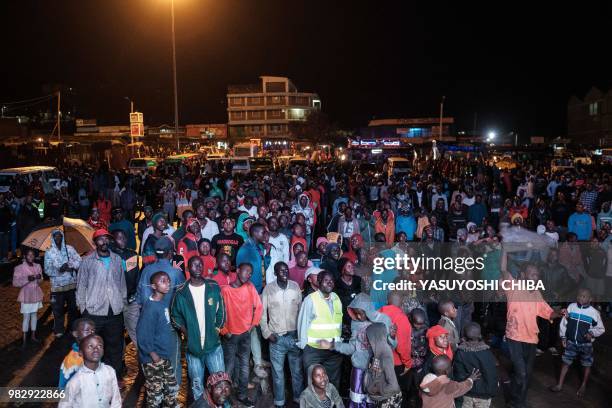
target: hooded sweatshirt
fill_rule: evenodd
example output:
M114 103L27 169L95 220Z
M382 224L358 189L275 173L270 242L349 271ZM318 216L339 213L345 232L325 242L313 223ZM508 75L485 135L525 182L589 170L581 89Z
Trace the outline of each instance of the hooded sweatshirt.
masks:
M308 387L300 394L300 408L324 408L328 407L319 398L312 383L312 373L316 367L324 367L319 364L314 364L309 367L307 371ZM328 381L325 390L326 397L331 401L331 408L344 408L344 405L338 391L332 383Z
M51 285L51 292L58 291L63 288L64 290L75 289L76 285L76 271L80 266L81 262L81 258L73 247L65 244L64 235L61 230L56 229L51 232L51 247L46 251L44 259L44 272L50 277ZM53 239L53 235L58 232L62 235L62 241L59 248ZM59 268L66 263L73 271L61 273Z
M364 384L370 399L380 402L388 399L399 393L400 389L394 369L392 348L388 343L388 330L383 323L372 323L366 330L366 334L372 350L373 358L378 360L381 369L381 373L376 373L371 370L368 370L365 377Z
M605 223L609 223L612 224L612 206L607 213L602 210L597 216L597 230L601 229Z
M389 328L391 325L391 319L387 316L375 310L372 302L370 298L367 294L359 293L348 306L348 313L351 317L351 337L349 342L335 343L335 350L341 354L350 355L352 364L355 368L363 369L367 369L372 355L371 349L366 334L366 330L371 324L376 322L383 323L386 331L385 337L386 341L392 342L396 345L395 341L391 339L387 336ZM365 321L357 321L353 309L360 309L364 311L368 319ZM391 367L393 370L393 364L391 361Z
M303 193L297 198L297 203L293 205L292 210L291 209L292 214L303 214L306 220L306 234L309 235L311 234L311 231L314 224L315 216L313 208L310 205L310 199L308 194ZM300 202L302 197L305 197L307 201L305 207L302 206Z
M453 363L453 377L458 381L462 381L467 379L475 368L479 369L482 376L479 380L474 383L473 387L466 395L471 397L487 399L494 397L498 391L498 382L496 361L488 345L481 341L468 341L459 344Z
M249 237L249 232L244 230L243 228L243 224L246 219L250 217L249 213L244 212L239 215L236 225L236 233L242 237L243 241L245 241L250 238Z

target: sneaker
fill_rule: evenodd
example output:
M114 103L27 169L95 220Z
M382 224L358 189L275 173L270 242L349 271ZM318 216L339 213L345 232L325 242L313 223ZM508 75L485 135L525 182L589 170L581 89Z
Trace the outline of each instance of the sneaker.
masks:
M246 408L253 408L255 407L255 403L252 401L247 397L243 399L238 399L239 402Z
M538 348L536 350L536 356L540 356L545 353L544 352L544 351Z
M265 378L267 377L267 373L263 366L261 365L256 365L254 368L254 372L257 377L261 378Z
M559 354L558 349L557 351L556 347L551 347L547 350L554 356L558 356Z
M56 339L60 339L63 335L63 333L54 333L54 335Z

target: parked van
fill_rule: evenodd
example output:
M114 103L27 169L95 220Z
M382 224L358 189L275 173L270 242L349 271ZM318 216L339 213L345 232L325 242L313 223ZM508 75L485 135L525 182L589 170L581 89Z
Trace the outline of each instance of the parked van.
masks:
M411 161L403 157L389 157L387 160L387 167L388 177L397 176L402 176L409 173L411 168Z
M29 184L33 181L33 175L38 174L42 177L41 181L45 181L52 185L53 188L58 189L60 181L59 173L56 167L46 166L29 166L25 167L9 168L0 170L0 193L6 193L12 184L16 176L24 177Z
M272 159L268 157L250 157L249 162L251 171L256 172L265 172L270 171L274 169L274 165Z
M239 174L246 174L250 173L251 169L249 159L249 157L236 157L231 160L232 168L232 175Z
M128 173L135 175L141 173L148 173L148 170L155 171L158 165L158 161L157 158L149 157L144 157L140 158L134 158L130 159L128 166Z

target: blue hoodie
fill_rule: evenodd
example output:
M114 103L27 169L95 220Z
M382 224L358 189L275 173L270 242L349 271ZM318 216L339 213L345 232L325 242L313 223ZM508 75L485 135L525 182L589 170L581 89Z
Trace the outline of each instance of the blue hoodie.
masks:
M396 237L400 232L404 232L407 236L407 241L413 241L414 237L417 227L417 223L413 215L404 215L399 213L396 218Z
M267 255L265 250L262 245L258 245L252 238L248 238L240 249L238 250L236 258L236 267L243 263L249 263L253 268L251 279L251 281L256 288L258 293L262 294L263 284L265 281L265 274L270 262L270 255Z

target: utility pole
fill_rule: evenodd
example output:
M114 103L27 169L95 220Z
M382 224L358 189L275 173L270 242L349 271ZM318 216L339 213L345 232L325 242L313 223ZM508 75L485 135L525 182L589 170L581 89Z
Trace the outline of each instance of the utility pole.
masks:
M443 95L440 104L440 115L439 132L439 136L440 142L442 139L443 119L443 113L445 98Z
M61 92L57 90L57 121L58 137L58 141L61 142Z
M175 136L177 140L177 154L181 153L180 152L180 140L178 126L178 106L177 83L176 54L175 35L175 25L174 4L174 0L171 0L171 13L172 23L171 27L172 33L172 45L173 67L173 75L174 97L174 118Z

